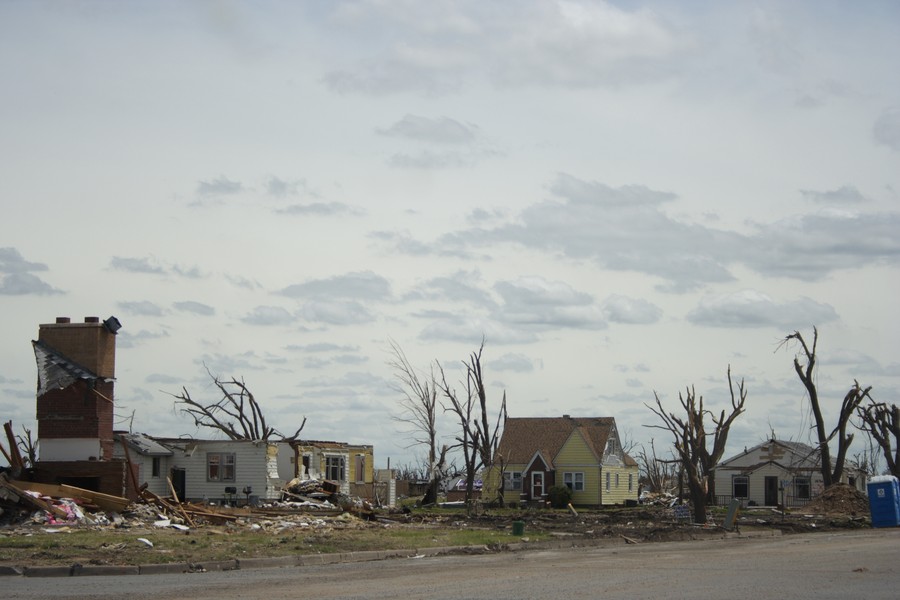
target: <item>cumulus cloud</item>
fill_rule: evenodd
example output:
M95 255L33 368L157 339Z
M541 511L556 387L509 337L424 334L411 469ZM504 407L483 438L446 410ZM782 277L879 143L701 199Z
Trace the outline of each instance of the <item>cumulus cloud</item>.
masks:
M26 261L17 249L10 247L0 248L0 295L52 295L64 293L47 283L31 272L35 271L45 271L49 269L46 264Z
M498 321L523 326L584 328L591 329L601 329L606 327L601 308L595 304L592 297L588 294L577 291L564 282L549 281L539 277L534 276L520 278L514 281L500 281L494 287L503 300L503 305L494 313Z
M806 198L816 203L825 204L841 205L856 204L867 202L869 200L864 196L853 186L848 185L829 191L825 191L801 190L801 194Z
M374 316L362 303L352 300L316 300L305 303L298 312L305 320L335 325L345 325L371 323L375 320Z
M370 271L364 272L355 272L324 279L311 280L303 283L291 285L281 290L279 294L293 298L329 298L356 299L374 301L390 299L392 294L390 282L385 278Z
M173 306L177 311L185 312L201 316L211 316L215 315L216 310L212 307L203 303L192 301L173 302Z
M203 196L214 196L233 195L242 191L243 187L242 183L237 181L232 181L223 175L211 180L199 182L197 188L198 195Z
M164 310L154 303L149 301L132 301L130 302L118 302L117 305L120 309L134 315L143 316L163 316Z
M439 315L433 313L428 315L428 324L420 332L418 337L423 340L448 341L459 342L471 345L479 345L483 338L487 344L494 345L533 343L539 339L535 333L482 317L449 314Z
M47 264L26 261L17 249L10 247L0 248L0 273L23 273L37 271L48 271Z
M283 180L272 175L266 182L265 188L268 195L276 197L281 197L301 195L315 196L319 195L310 190L305 179Z
M494 360L488 361L485 366L492 371L509 371L521 373L530 372L534 371L535 367L534 362L524 354L518 353L507 353Z
M647 300L630 298L622 295L610 295L603 303L602 307L605 318L612 322L627 324L650 324L658 322L662 314L662 310L657 306Z
M165 270L151 259L146 257L141 258L131 257L124 257L114 256L110 262L110 267L115 270L127 271L135 273L158 274L164 274Z
M296 318L287 310L282 307L274 306L257 306L249 313L241 318L242 322L252 325L268 326L285 325L290 325L296 323Z
M478 271L465 271L461 270L447 276L441 276L429 279L418 286L403 299L410 300L423 300L452 302L456 304L461 303L490 308L496 307L496 303L491 297L489 293L482 288L483 282L481 275Z
M817 302L806 297L787 302L777 302L765 294L752 290L744 290L733 293L708 296L702 299L697 307L688 313L687 320L694 324L713 327L773 327L783 330L794 330L838 320L838 316L834 308L827 304Z
M402 138L422 142L427 142L443 144L468 144L474 142L480 133L476 125L462 123L454 119L447 117L431 118L408 114L388 128L376 129L377 133L385 136Z

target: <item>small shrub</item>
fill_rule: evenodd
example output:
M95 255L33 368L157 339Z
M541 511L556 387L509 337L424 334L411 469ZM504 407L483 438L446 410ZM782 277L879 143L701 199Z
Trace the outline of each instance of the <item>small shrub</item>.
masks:
M552 507L555 508L564 508L571 502L572 496L572 492L569 487L562 485L564 486L554 486L548 489L548 497Z

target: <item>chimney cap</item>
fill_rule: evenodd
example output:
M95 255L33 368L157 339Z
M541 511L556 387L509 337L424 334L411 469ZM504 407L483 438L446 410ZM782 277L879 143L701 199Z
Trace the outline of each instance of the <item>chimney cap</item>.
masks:
M71 322L71 319L68 317L57 317L55 322L58 324L66 324Z

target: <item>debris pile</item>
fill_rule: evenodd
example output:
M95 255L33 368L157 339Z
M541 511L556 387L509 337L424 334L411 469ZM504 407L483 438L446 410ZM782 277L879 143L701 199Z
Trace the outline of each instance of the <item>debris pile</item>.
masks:
M846 484L836 484L826 489L818 496L805 505L801 510L806 513L836 514L856 516L857 515L869 515L869 504L867 496L860 492L855 488Z

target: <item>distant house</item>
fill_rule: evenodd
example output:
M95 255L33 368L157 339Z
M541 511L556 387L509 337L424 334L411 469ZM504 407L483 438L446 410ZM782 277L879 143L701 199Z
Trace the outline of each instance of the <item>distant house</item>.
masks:
M820 455L817 449L802 443L773 438L719 463L714 471L717 504L727 504L734 498L740 499L744 505L773 506L784 504L788 506L801 506L822 492L824 487L820 464ZM865 474L857 472L851 467L846 466L842 482L852 485L861 491L865 491Z
M495 497L502 487L504 502L519 501L534 503L546 503L549 488L558 485L568 486L572 491L572 504L587 506L614 505L637 500L639 471L637 462L622 450L614 418L610 417L577 418L566 415L559 418L507 418L494 463L486 474L483 498Z
M361 497L372 498L375 478L373 445L355 445L342 442L305 440L293 443L294 463L297 467L293 476L302 479L323 479L338 482L342 493Z

